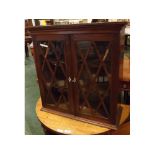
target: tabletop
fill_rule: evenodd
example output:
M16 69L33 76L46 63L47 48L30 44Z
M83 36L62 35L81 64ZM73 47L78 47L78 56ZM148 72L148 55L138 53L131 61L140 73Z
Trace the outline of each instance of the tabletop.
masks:
M85 122L79 121L69 118L46 112L41 110L42 106L41 98L39 98L36 105L36 113L39 120L43 125L52 131L56 132L56 133L74 135L86 135L103 134L101 133L105 134L108 133L111 129L104 127L102 127L91 124ZM118 106L122 107L122 111L121 116L119 122L120 125L124 123L125 121L129 116L130 110L129 105L123 105L121 104Z

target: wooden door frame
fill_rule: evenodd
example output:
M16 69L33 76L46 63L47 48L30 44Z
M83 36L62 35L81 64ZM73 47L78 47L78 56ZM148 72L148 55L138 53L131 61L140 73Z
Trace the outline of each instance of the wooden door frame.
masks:
M104 122L103 124L107 124L105 125L108 126L108 124L115 125L113 126L114 128L117 126L116 122L117 104L118 102L116 101L117 97L117 95L113 95L113 93L117 93L116 94L119 92L118 87L119 89L118 82L119 84L119 79L117 78L119 74L119 66L119 62L117 62L117 58L119 61L119 58L118 58L120 54L119 51L119 44L120 43L116 42L118 38L117 39L118 35L114 34L105 33L99 34L72 34L71 37L71 41L72 59L73 63L72 68L74 77L76 75L77 75L78 70L77 63L77 53L75 45L77 41L107 41L111 42L112 45L111 50L111 54L112 56L111 61L112 65L111 70L112 68L111 75L112 73L112 78L111 83L112 81L111 87L110 102L110 110L111 116L108 121L105 119L94 118L81 114L79 115L77 108L78 108L79 102L79 94L78 85L79 84L75 83L73 89L74 93L74 101L75 111L75 115L79 117L85 117L80 119L82 120L85 118L89 120L88 122L93 123L95 122L93 121L99 121L100 123ZM116 49L114 48L117 48L117 54L115 53ZM90 120L88 119L92 119L92 121ZM117 67L117 68L114 67L118 66ZM116 65L117 63L118 65ZM116 55L118 56L115 56Z
M40 35L32 35L34 46L35 51L34 54L35 65L38 79L38 83L40 88L40 91L42 102L43 107L42 108L43 111L48 111L48 112L58 110L63 113L64 111L65 113L68 112L64 110L59 108L58 109L47 105L45 102L46 95L45 94L45 87L43 86L42 75L40 68L41 67L39 63L39 54L36 53L39 52L38 43L40 41L64 41L64 56L66 68L66 75L69 76L71 74L71 70L70 66L72 66L71 63L71 50L69 49L70 47L70 43L68 35L58 34L52 35L54 34L50 35L38 34ZM71 105L70 108L74 107L73 106L73 99L72 95L73 91L72 92L72 87L71 83L68 82L68 95L69 104ZM72 108L70 112L69 110L69 113L74 115L74 112ZM68 77L65 78L67 78L66 80L68 81ZM66 50L67 52L67 53L65 52Z

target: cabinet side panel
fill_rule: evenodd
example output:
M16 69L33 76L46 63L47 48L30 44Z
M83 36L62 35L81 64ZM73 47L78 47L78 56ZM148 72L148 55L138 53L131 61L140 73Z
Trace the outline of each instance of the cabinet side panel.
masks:
M111 91L111 102L110 106L111 116L111 122L114 124L116 124L117 116L117 103L119 102L118 98L119 99L120 86L119 73L120 55L121 54L120 41L120 37L119 32L114 38L112 46L112 52L113 50L112 55L112 83L111 88L112 86Z

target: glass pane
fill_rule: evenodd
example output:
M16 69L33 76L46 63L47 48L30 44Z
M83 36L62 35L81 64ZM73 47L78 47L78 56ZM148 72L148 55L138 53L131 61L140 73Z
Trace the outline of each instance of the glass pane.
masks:
M106 118L109 116L110 98L110 90L111 72L110 53L109 42L101 41L78 41L76 45L77 45L78 68L78 76L77 74L78 80L78 84L80 93L79 102L79 112L87 115L91 115L95 117L102 117Z
M64 42L62 41L42 41L38 42L39 53L40 63L42 74L42 78L44 85L46 89L46 104L50 105L51 106L66 110L69 109L68 92L68 84L66 76L66 62L64 54Z

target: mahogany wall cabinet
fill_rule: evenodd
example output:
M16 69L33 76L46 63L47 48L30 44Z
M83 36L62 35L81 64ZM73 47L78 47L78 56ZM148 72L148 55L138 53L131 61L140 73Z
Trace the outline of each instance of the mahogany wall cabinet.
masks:
M118 107L117 109L119 90L119 64L121 53L121 49L123 46L124 27L127 23L117 22L111 22L113 23L91 24L69 25L60 25L41 27L29 27L28 29L30 32L33 40L35 53L34 56L40 91L43 106L42 110L60 115L95 124L112 128L117 128L117 121Z

